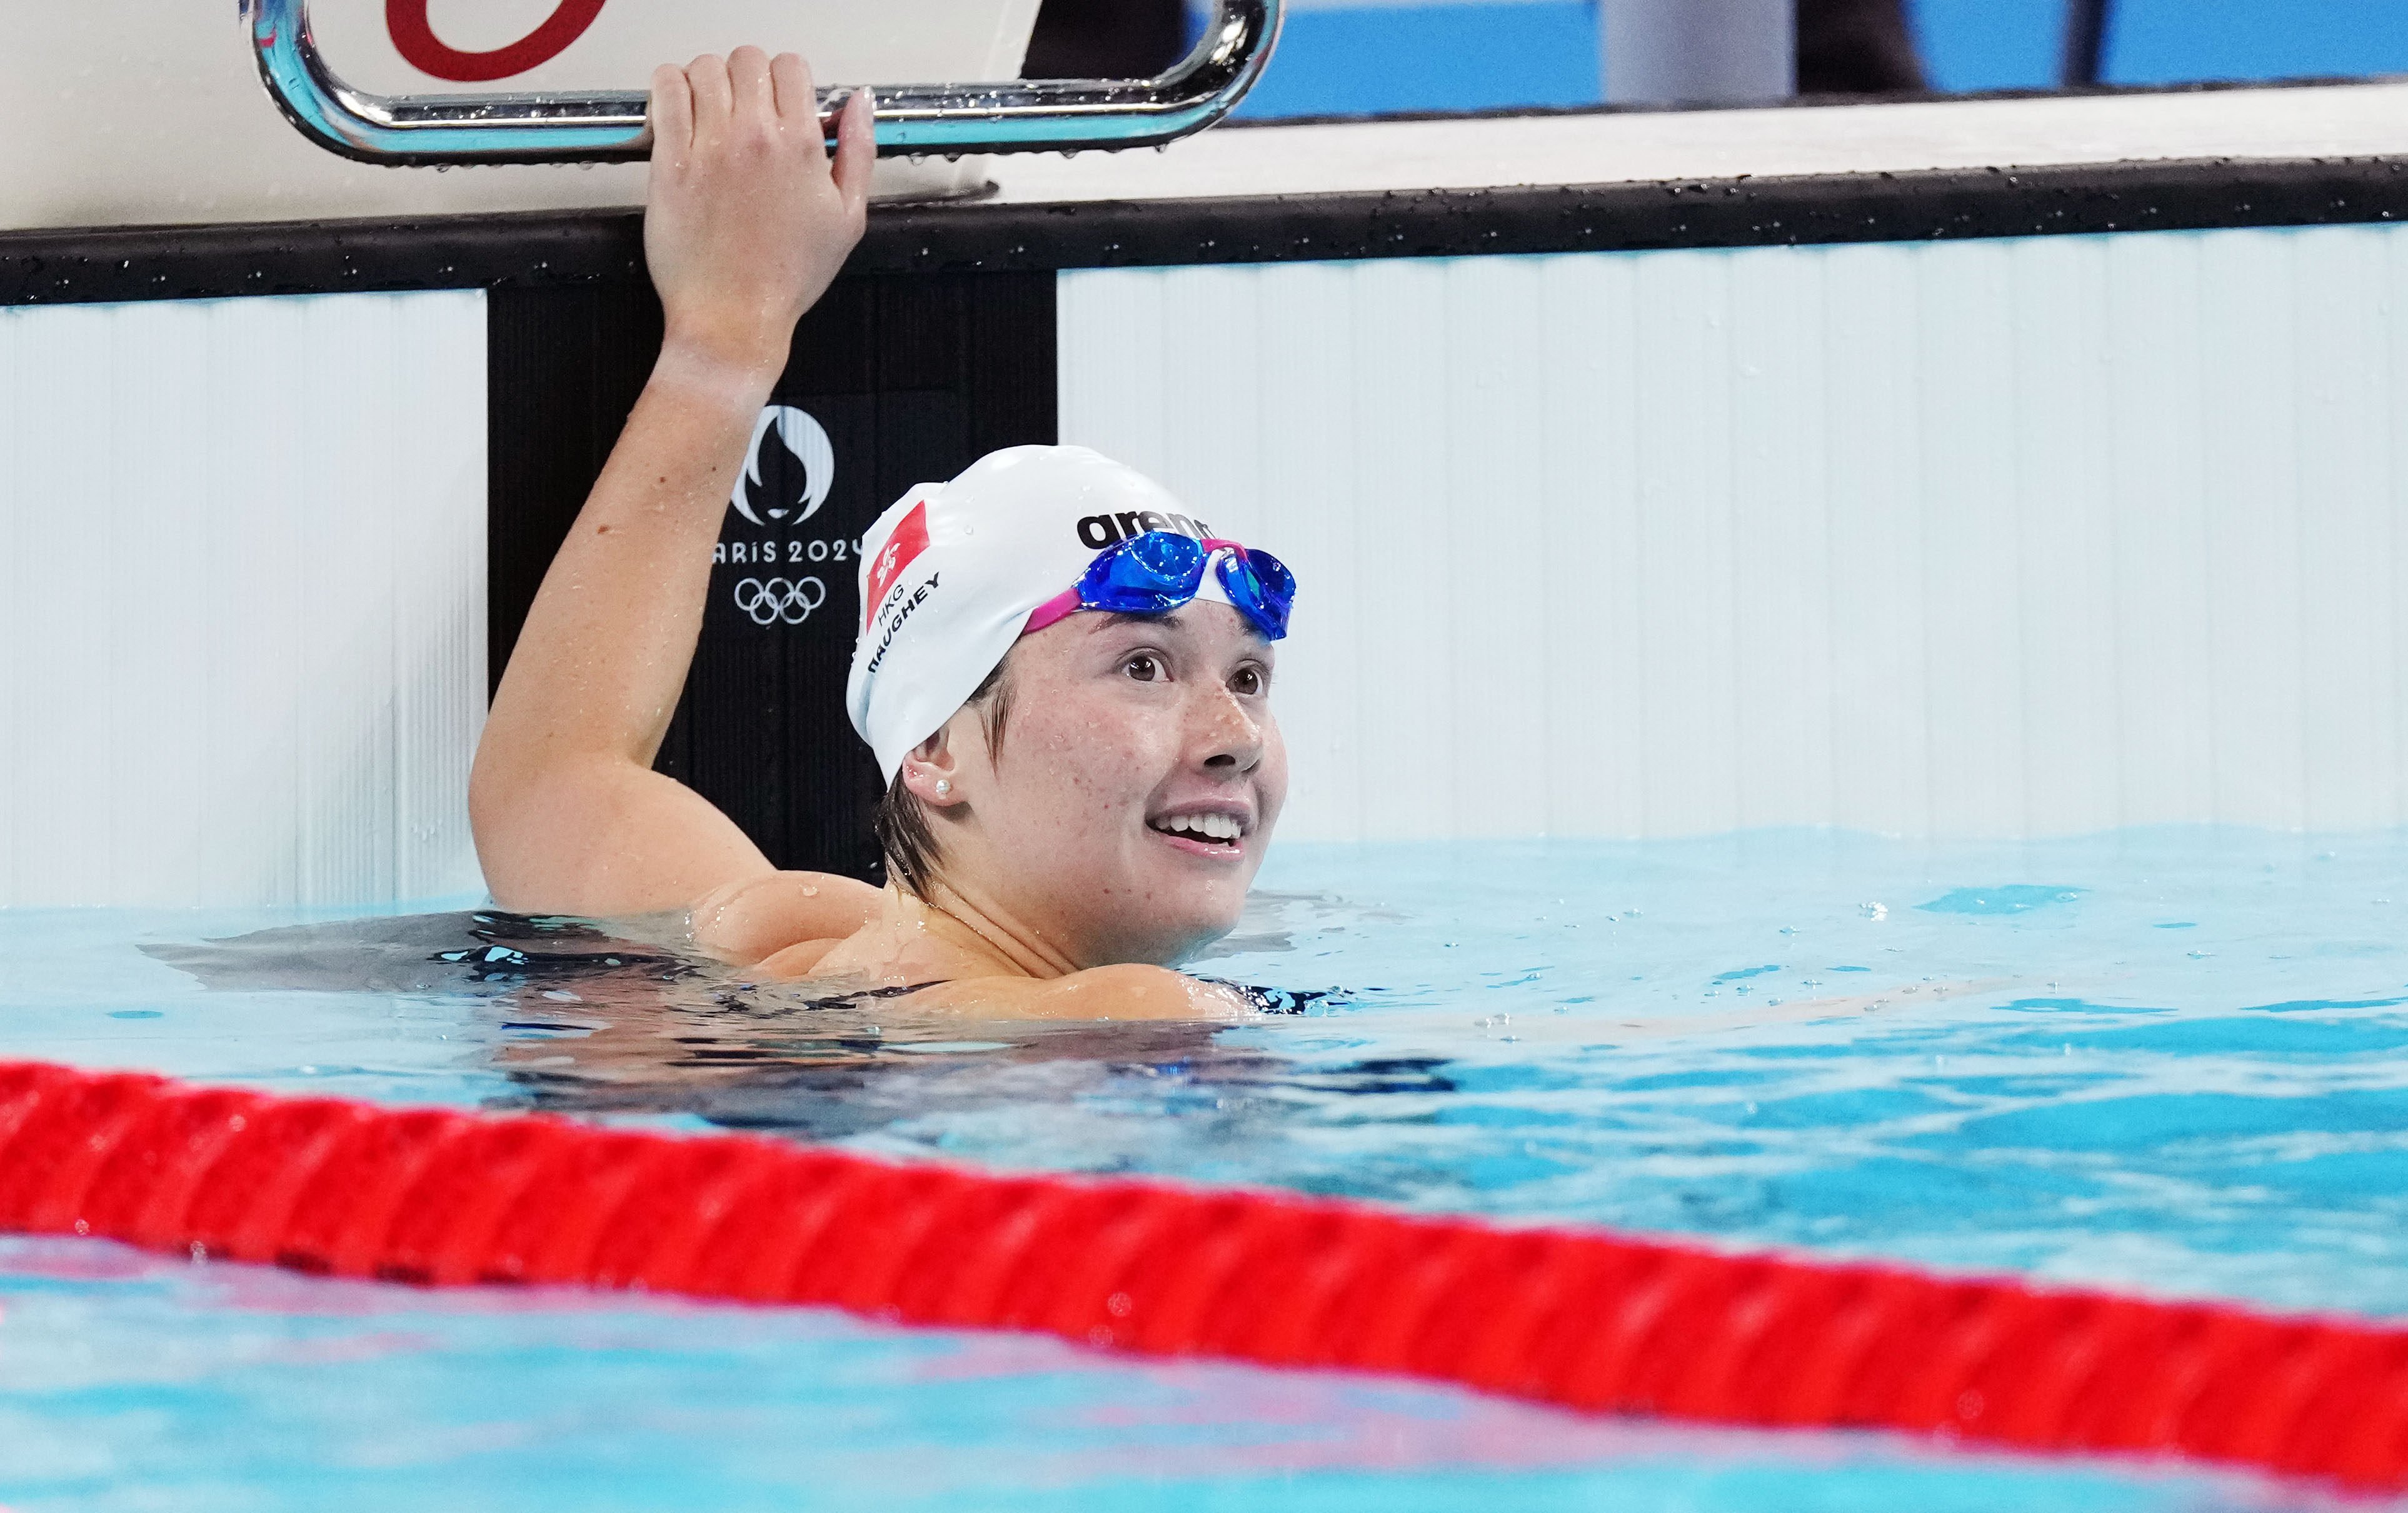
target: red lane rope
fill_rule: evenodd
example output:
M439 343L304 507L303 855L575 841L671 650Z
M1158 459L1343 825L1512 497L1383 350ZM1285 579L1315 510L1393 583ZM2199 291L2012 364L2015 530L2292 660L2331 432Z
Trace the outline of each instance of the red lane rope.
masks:
M671 1137L576 1124L194 1088L155 1077L0 1063L0 1230L104 1235L154 1249L419 1284L573 1283L774 1304L833 1306L891 1322L1045 1331L1101 1348L1412 1375L1573 1407L1750 1425L1883 1428L2036 1450L2174 1452L2376 1486L2408 1481L2408 1330L1928 1275L1897 1267L1727 1255L1591 1232L1504 1229L1268 1193L988 1175L867 1159L746 1136Z

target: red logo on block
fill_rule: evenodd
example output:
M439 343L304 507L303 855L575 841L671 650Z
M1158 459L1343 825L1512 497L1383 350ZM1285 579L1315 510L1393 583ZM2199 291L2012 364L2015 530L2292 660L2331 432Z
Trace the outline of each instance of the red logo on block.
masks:
M492 81L524 72L557 56L582 35L598 14L606 0L561 0L552 13L529 35L513 43L489 51L468 52L452 49L435 36L429 19L429 0L386 0L388 32L405 60L419 70L440 79L462 82Z
M915 505L897 525L873 564L864 602L864 624L866 629L904 570L928 547L929 540L923 502Z

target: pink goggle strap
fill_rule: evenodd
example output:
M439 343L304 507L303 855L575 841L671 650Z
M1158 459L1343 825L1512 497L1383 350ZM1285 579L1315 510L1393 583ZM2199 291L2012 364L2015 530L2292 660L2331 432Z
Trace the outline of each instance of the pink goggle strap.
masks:
M1082 607L1079 590L1074 587L1038 607L1030 613L1021 635L1025 636L1040 631L1076 612Z

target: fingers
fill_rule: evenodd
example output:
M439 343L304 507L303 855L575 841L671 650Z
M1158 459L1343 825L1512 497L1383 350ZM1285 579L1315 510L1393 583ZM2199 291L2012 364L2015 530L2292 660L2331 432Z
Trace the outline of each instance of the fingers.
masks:
M696 57L684 70L693 97L693 138L697 147L707 147L725 137L733 110L733 86L725 61L712 54Z
M655 162L682 163L691 151L693 134L693 98L685 72L674 65L663 64L652 74L650 110Z
M865 86L853 90L841 113L833 177L842 197L849 217L857 227L865 215L876 154L874 106L869 89Z
M810 141L824 150L819 125L815 82L807 61L796 53L785 52L771 60L770 72L776 107L781 122L792 132L807 134Z
M743 123L775 124L776 113L768 57L760 48L750 45L739 47L728 55L726 64L731 85L733 119Z

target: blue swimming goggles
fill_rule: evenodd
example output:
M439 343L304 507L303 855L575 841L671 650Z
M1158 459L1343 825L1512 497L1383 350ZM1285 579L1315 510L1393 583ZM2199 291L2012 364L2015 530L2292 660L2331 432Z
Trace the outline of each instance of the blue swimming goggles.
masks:
M1075 587L1032 611L1023 634L1033 634L1081 609L1129 614L1160 614L1193 601L1200 588L1207 563L1214 563L1228 600L1267 640L1284 638L1296 585L1292 572L1273 555L1222 537L1198 538L1158 529L1125 538L1098 552Z

